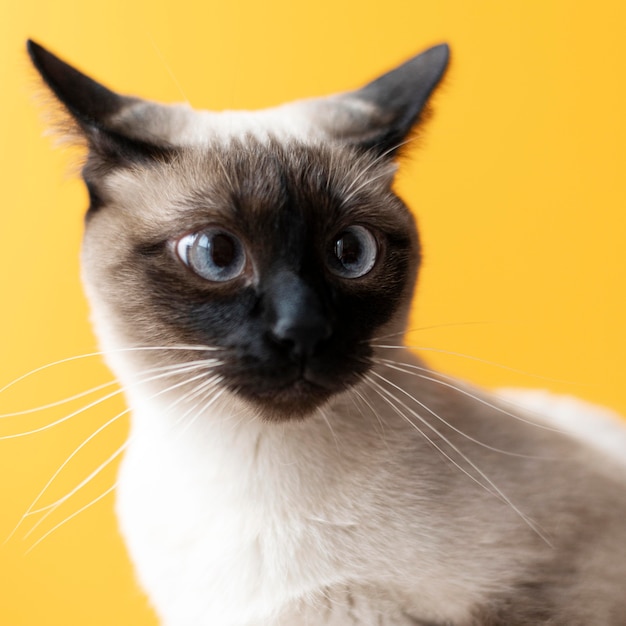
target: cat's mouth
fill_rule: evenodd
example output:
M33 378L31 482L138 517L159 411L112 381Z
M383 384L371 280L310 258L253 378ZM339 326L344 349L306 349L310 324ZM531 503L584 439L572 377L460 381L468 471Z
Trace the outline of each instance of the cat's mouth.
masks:
M325 404L330 398L351 386L360 377L354 376L349 381L344 378L331 378L321 374L309 368L303 368L286 376L274 377L269 375L262 378L251 377L245 383L240 382L232 387L234 392L253 406L264 420L271 421L282 421L303 419L310 415Z

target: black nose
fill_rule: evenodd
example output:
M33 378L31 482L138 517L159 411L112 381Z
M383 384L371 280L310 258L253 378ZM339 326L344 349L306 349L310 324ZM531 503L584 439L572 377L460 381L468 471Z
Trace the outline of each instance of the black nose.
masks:
M320 298L310 286L294 273L285 271L276 275L267 292L269 316L269 333L272 340L287 350L292 357L300 359L312 356L317 347L333 333L331 323Z

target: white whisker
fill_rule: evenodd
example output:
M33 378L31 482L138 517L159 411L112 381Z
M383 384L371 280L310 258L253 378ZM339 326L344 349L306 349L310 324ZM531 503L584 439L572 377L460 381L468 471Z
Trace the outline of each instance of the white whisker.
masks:
M411 411L408 406L400 401L396 396L369 377L365 377L372 387L379 395L383 399L393 408L395 412L411 425L423 438L439 452L451 463L478 485L489 493L495 495L494 491L482 483L457 462L403 412L399 408L394 402L401 404L406 410ZM416 416L423 423L422 417Z
M158 375L139 380L130 385L127 385L116 390L59 419L37 428L31 430L9 435L0 436L0 441L3 440L13 439L39 433L58 425L104 402L109 399L119 395L131 388L166 377L190 372L207 366L207 362L204 360L185 364L178 364L171 366L165 366L149 371L161 371Z
M448 383L440 379L443 378L457 382L453 377L438 373L439 378L430 376L418 372L425 372L432 375L432 370L412 364L401 363L401 368L396 361L385 359L377 359L383 364L396 369L405 373L414 375L425 380L432 382L454 390L500 413L519 421L540 429L562 434L566 431L542 423L533 421L511 412L507 411L503 408L461 387L457 384ZM518 408L523 408L526 413L531 413L540 418L542 417L539 413L518 405L503 398L503 402Z
M173 72L170 66L167 62L156 42L150 33L145 33L149 39L154 50L165 69L170 78L181 95L187 105L191 106L189 100L182 87L180 83Z
M205 396L213 391L219 384L223 377L216 375L205 381L199 385L191 392L185 400L186 402L198 396L203 396L200 400L194 404L183 414L177 417L176 421L176 425L185 424L179 432L178 436L185 432L214 401L216 399L213 395L202 409L198 411L198 407L200 407L205 400ZM217 395L219 397L225 390L221 390ZM188 417L193 414L193 417L187 422ZM170 407L168 411L172 409Z
M4 542L9 541L27 517L41 512L48 511L30 530L25 537L29 536L52 512L89 482L122 452L128 443L128 441L77 486L64 496L53 503L37 509L34 508L45 493L61 472L82 449L100 433L131 410L127 408L109 420L95 431L76 448L55 472L28 508ZM150 398L156 397L184 385L189 384L205 376L205 371L195 376L168 387L154 394ZM175 402L171 403L167 410L169 410L182 399L178 398Z
M364 342L369 343L380 341L397 337L403 339L412 334L435 329L448 328L452 328L470 326L491 325L497 322L490 320L483 320L481 321L449 322L434 324L430 324L426 326L418 326L399 331L394 332L364 340ZM397 347L412 347L404 343L394 346Z
M142 346L130 347L87 353L64 358L38 367L16 378L0 388L0 394L1 394L18 383L38 373L59 365L77 361L82 359L98 357L119 353L147 351L165 351L169 350L176 351L216 351L222 349L214 346L188 345L179 345L177 346Z
M332 427L331 423L326 414L323 410L323 408L319 408L316 412L319 414L328 427L328 428L335 443L335 446L338 452L340 452L339 441L333 428Z
M214 150L213 155L221 169L228 184L232 193L236 196L238 193L238 191L227 171L225 166L218 152Z
M435 427L426 420L414 410L409 407L402 401L379 384L370 377L367 379L378 388L390 396L413 416L419 420L423 425L427 427L438 437L480 476L486 482L489 487L479 481L466 470L457 463L450 459L449 455L444 455L476 483L480 485L489 493L498 497L505 503L544 541L550 546L552 546L551 542L543 533L536 523L523 513L495 484L491 479L452 442ZM392 382L376 372L371 372L376 376L394 388L404 393L404 390ZM408 422L423 435L425 434L409 419L404 415ZM429 441L439 449L441 449L431 440Z
M47 410L61 405L66 404L104 389L118 384L117 380L112 380L89 389L69 397L46 404L41 406L8 413L0 415L0 419L21 416Z
M381 178L388 177L389 173L385 171L364 181L346 197L342 199L344 204L348 204L361 190L375 181Z
M367 397L363 394L356 388L352 388L352 393L358 399L366 406L375 417L381 429L381 436L386 445L389 446L385 438L385 426L378 413L372 405Z
M514 373L548 382L553 382L565 384L577 384L572 381L557 379L536 374L515 368L483 358L454 351L431 347L412 345L397 345L393 344L391 345L371 344L371 347L383 349L408 349L422 352L427 351L466 359Z
M455 432L473 443L491 451L508 456L531 459L537 459L548 460L543 457L532 456L505 450L491 446L467 434L456 427L438 414L425 404L409 393L405 390L398 387L402 392L432 415L446 426ZM379 361L380 364L391 369L405 373L412 373L384 359ZM429 377L418 375L418 376L430 381ZM372 373L379 375L375 372Z
M206 412L206 410L212 406L226 390L224 387L215 394L202 406L201 410L196 413L192 419L188 421L185 425L179 432L179 437L186 432L189 427L195 423L199 416ZM220 376L218 381L216 382L216 386L224 379Z
M359 163L358 168L358 174L353 179L349 187L344 192L348 198L352 198L355 195L352 192L354 188L369 171L381 162L388 156L401 147L415 140L413 138L409 138L400 142L399 142L386 150L374 159L363 168Z
M33 509L25 515L31 516L40 513L45 513L30 529L24 536L25 540L55 511L65 502L78 492L79 490L90 482L122 453L128 447L128 441L122 445L112 454L77 485L71 490L63 496L50 504L37 509Z
M204 395L212 389L216 387L219 382L223 378L219 375L213 375L202 382L189 392L180 398L179 401L183 402L187 402L201 395ZM195 404L182 415L177 418L177 424L183 422L186 418L198 405L202 403L203 400ZM171 405L168 409L169 412L172 407ZM177 402L173 404L179 404Z
M69 492L51 504L35 509L36 504L63 469L80 450L100 432L115 421L131 410L126 409L103 425L76 448L50 479L22 517L15 528L4 543L12 537L27 517L39 513L45 513L26 534L24 538L28 538L46 519L66 501L74 495L95 477L123 452L128 445L130 440L128 440L75 487ZM206 375L203 371L202 373L161 390L149 397L151 399L185 385L192 383ZM187 394L178 398L165 409L166 413L190 395ZM69 521L75 515L72 515L63 522ZM41 539L45 538L50 533L46 533Z
M114 491L114 490L118 483L116 483L108 489L102 494L76 511L66 518L57 524L36 541L31 547L26 550L26 554L30 553L33 550L43 541L59 528L95 504Z
M124 415L128 413L131 409L126 409L115 416L102 425L77 447L53 474L27 509L11 532L6 538L2 544L6 544L15 534L19 529L27 517L46 510L55 506L56 503L60 504L72 495L73 492L57 501L51 505L37 509L33 509L61 472L78 453L83 448L101 432ZM120 450L115 455L119 454Z

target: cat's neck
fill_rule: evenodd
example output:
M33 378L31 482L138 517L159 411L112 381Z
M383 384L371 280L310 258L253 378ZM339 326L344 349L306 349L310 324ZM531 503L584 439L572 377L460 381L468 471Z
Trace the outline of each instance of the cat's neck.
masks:
M307 483L315 489L321 488L324 480L335 480L323 468L332 468L333 477L350 472L352 465L384 458L398 441L406 437L413 427L390 408L390 398L379 392L373 392L372 386L377 384L377 370L375 366L370 382L366 381L335 397L306 418L277 423L261 419L258 410L227 391L219 390L220 395L205 408L188 412L188 403L178 401L185 392L178 390L161 395L156 386L149 390L131 387L127 395L132 411L130 447L154 458L154 466L168 466L171 471L182 471L194 480L247 481L253 490L261 484L265 489L272 480L279 481L282 493L289 482L295 490L303 479L309 479L312 472L318 474L318 480ZM446 389L426 379L415 378L413 372L402 374L396 371L394 376L406 375L417 382L412 391L435 407L445 402ZM415 356L398 348L402 355L395 358L416 367L423 367ZM408 400L397 391L399 405ZM393 387L386 386L393 393Z

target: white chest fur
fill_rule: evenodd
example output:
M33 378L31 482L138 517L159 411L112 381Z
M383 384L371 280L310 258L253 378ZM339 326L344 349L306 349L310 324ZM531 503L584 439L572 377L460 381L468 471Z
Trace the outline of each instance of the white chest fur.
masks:
M241 418L220 417L217 423L186 431L165 426L156 414L135 414L135 424L130 446L121 471L118 504L120 523L143 585L158 602L157 608L167 625L185 626L267 623L290 601L321 585L336 583L342 575L329 534L315 518L310 495L303 492L299 507L287 506L286 499L292 499L298 483L299 466L297 457L290 458L287 449L262 450L265 445L259 427L251 422L242 427ZM317 543L314 558L306 553L309 542Z
M479 585L461 575L454 602L442 597L450 592L433 581L449 579L447 567L432 557L435 546L416 546L399 557L403 542L399 537L407 522L391 510L393 490L388 487L384 466L390 451L380 431L347 449L347 431L331 430L322 419L291 425L277 424L270 428L247 416L220 414L217 406L211 420L187 429L164 421L156 404L144 403L136 408L129 448L121 470L118 492L118 512L121 528L141 582L166 626L292 626L324 624L341 626L355 620L360 626L401 625L412 623L403 611L402 583L380 584L380 578L419 579L419 570L429 571L420 610L445 606L449 617L461 618L480 593ZM431 523L413 510L406 512L428 535ZM389 510L385 513L371 509L371 498ZM419 563L414 552L422 550Z

